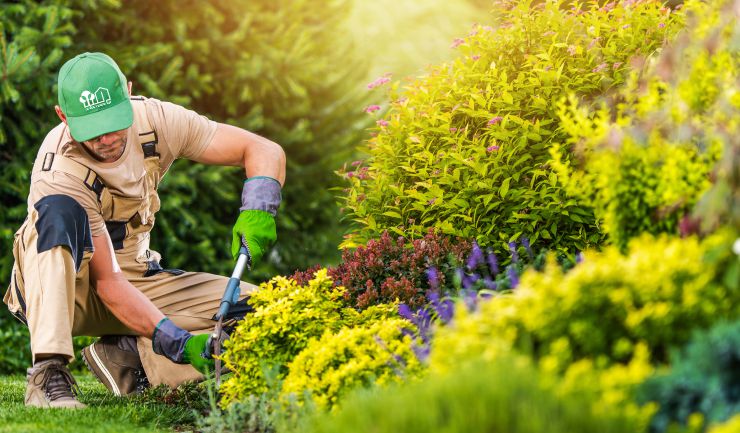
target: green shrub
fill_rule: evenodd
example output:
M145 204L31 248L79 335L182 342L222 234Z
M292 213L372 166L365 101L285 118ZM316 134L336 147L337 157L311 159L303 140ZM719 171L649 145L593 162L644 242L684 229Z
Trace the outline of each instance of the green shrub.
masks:
M725 146L728 153L737 152L738 123L736 119L740 113L740 101L734 90L739 82L740 60L733 34L737 26L734 14L729 11L722 12L724 1L688 2L686 7L691 26L644 71L635 72L628 85L598 110L586 110L574 98L560 104L560 121L569 138L566 146L553 145L554 167L569 193L579 201L593 204L594 211L612 242L624 248L629 239L644 233L679 233L692 231L687 216L711 184L710 175ZM725 192L713 201L722 200L723 208L732 200ZM725 171L738 171L730 166L733 157L728 154ZM710 212L707 219L717 221L722 212ZM580 156L576 160L569 156L573 149Z
M696 333L685 348L671 356L671 368L669 372L651 378L640 387L639 393L641 401L655 401L661 406L651 423L652 431L660 432L665 431L671 423L686 424L690 416L695 413L701 413L706 423L716 423L725 421L740 411L740 320L732 323L720 323L707 332Z
M431 73L399 90L395 84L390 111L378 123L377 135L366 144L369 157L364 165L342 173L351 185L343 199L350 218L359 226L342 245L356 246L386 230L411 238L422 236L431 226L445 233L477 240L481 246L492 245L497 254L506 253L507 243L527 236L536 248L564 251L580 250L600 242L602 235L589 205L567 197L550 165L549 145L567 137L558 122L557 103L563 96L572 93L581 98L593 98L625 81L630 57L651 55L681 27L682 15L664 8L656 1L617 2L601 8L597 4L567 10L559 0L535 6L528 1L497 8L502 24L496 29L480 26L468 37L458 41L462 55L452 63L434 68Z
M560 398L549 385L551 379L520 360L512 361L507 358L493 363L474 363L444 375L432 375L418 382L362 391L347 397L336 412L320 413L294 430L305 432L396 432L415 433L442 432L457 433L480 432L504 433L613 432L640 432L641 428L632 418L616 413L597 416L591 413L588 402L583 396Z
M646 237L635 239L624 257L616 247L606 248L602 253L586 251L582 262L565 274L554 263L542 272L525 272L517 289L511 295L499 296L481 304L481 311L473 316L470 324L457 330L457 314L449 329L440 329L432 351L432 362L447 364L470 353L484 350L491 337L502 338L524 350L530 350L534 356L557 371L563 371L572 363L581 359L592 359L597 365L606 366L616 363L626 363L634 356L639 345L643 344L648 348L651 361L658 363L668 362L668 348L686 343L694 329L707 327L721 319L735 317L740 311L740 291L729 289L714 282L714 270L704 259L704 248L695 238L675 239ZM470 326L477 326L478 332L472 332Z
M413 328L408 321L401 319L391 319L375 322L363 327L344 328L335 333L326 332L320 339L313 340L288 366L289 372L283 383L282 390L284 398L291 397L302 401L307 391L318 408L331 408L338 404L343 395L355 388L374 384L381 385L408 380L421 373L422 367L411 348L412 338L402 330Z
M31 366L31 362L30 343L28 329L10 314L3 303L0 307L0 374L19 374L25 372L25 369Z
M56 72L63 60L63 53L72 43L71 37L74 33L71 8L58 2L24 0L4 5L0 9L0 69L2 73L0 84L0 203L0 252L0 285L3 293L10 276L13 259L10 253L15 230L19 227L26 215L27 197L31 167L39 145L46 133L58 120L53 109L56 93L53 88L56 78Z
M224 363L234 374L222 384L221 391L224 406L253 394L268 391L264 374L265 370L276 371L276 380L282 380L287 372L287 364L306 347L313 338L319 338L326 332L336 332L344 326L360 326L367 323L396 315L395 306L377 306L360 313L350 308L346 308L343 302L344 287L334 287L324 268L316 272L314 279L304 286L299 285L294 281L281 276L261 285L259 290L250 296L250 303L255 311L240 322L226 344L226 351L223 356Z

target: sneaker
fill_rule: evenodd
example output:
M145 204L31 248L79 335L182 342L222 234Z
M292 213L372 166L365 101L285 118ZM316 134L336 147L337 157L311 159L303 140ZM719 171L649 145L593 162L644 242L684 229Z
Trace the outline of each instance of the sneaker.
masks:
M83 361L91 372L112 392L117 396L124 396L141 393L150 386L142 365L136 346L136 338L132 336L104 336L93 344L84 348L81 353Z
M58 408L81 409L87 406L79 402L75 396L80 392L75 380L66 366L65 360L61 357L55 357L35 363L33 367L27 370L27 387L25 397L25 405L46 408Z

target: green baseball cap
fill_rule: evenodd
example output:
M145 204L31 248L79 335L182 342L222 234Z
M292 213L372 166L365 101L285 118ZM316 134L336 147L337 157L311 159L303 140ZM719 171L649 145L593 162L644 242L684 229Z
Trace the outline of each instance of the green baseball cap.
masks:
M127 80L113 59L101 52L80 54L65 63L59 71L58 80L58 103L67 120L71 135L78 143L108 133L129 128L133 122L133 111L127 86Z

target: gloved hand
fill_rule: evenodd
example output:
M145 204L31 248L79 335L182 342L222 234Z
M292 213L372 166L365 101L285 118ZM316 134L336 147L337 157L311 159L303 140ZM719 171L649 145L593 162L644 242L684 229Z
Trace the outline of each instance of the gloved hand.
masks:
M277 239L275 220L276 213L281 201L281 184L275 179L264 176L256 176L246 180L243 187L241 212L232 231L232 255L235 260L243 241L246 245L250 254L249 266L257 263L267 250Z
M259 262L267 248L275 242L277 237L275 219L270 213L260 210L243 210L240 214L232 230L232 257L236 259L243 240L248 248L251 261L250 265Z
M193 335L186 341L183 356L183 361L190 364L195 368L202 373L206 373L208 371L213 372L215 368L215 361L210 355L207 359L202 356L206 351L206 345L209 338L209 334L203 334Z
M174 324L170 319L165 317L156 325L152 338L152 344L154 352L164 356L176 363L181 364L190 364L200 372L205 372L207 369L214 370L215 362L212 358L205 359L202 355L205 351L206 345L209 335L205 334L194 335Z

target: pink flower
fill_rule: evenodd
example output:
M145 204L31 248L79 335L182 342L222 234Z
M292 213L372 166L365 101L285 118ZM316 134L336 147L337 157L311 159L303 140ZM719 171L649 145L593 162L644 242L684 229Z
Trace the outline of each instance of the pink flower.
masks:
M594 68L592 71L592 72L597 73L601 72L608 68L608 64L606 63L602 63Z
M451 43L451 48L456 48L466 42L463 40L465 39L457 38L455 40L454 38L452 45Z
M457 128L449 128L449 131L452 132L456 132L457 130Z
M494 28L490 26L483 26L482 28L483 30L491 32L494 31Z
M376 124L381 127L385 127L388 126L389 122L383 119L376 121Z
M378 105L369 105L365 110L366 113L372 113L376 111L380 110L381 107Z
M362 162L361 160L356 160L358 161L353 161L351 164L351 166L355 167L363 163Z
M500 147L496 145L494 145L487 147L486 150L488 153L499 150L500 148Z
M474 55L470 57L472 58L471 59L474 61L478 60L478 58L479 60L481 56L479 55Z
M613 69L615 70L619 68L623 63L624 62L615 62L612 66Z
M568 53L572 56L576 55L577 51L577 47L574 45L569 45L567 49Z
M499 116L496 116L488 121L488 125L494 125L500 123L503 118Z
M632 25L628 24L626 24L622 26L622 29L626 29L630 27Z
M658 24L658 28L665 28L665 23L662 22Z
M366 85L368 89L372 89L380 86L386 83L390 82L391 73L387 73L380 77L378 78L372 82Z

